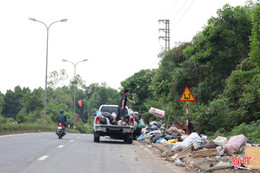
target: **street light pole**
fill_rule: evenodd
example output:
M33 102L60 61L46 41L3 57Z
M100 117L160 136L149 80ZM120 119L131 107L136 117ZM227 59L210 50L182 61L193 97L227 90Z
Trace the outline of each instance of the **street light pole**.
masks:
M74 99L73 103L74 107L73 109L74 111L74 115L76 113L75 110L75 101L76 97L75 99L76 93L76 87L75 89L76 83L76 67L80 62L84 62L88 60L89 59L85 59L80 61L76 63L74 63L65 59L62 60L62 61L71 63L72 65L73 63L74 69Z
M48 26L48 25L41 21L37 20L34 18L29 18L29 20L30 20L41 23L46 27L47 31L47 37L46 52L46 66L45 81L45 92L44 107L44 126L46 126L46 117L47 101L47 81L48 65L48 48L49 32L49 28L55 23L61 22L65 22L69 19L64 19L53 22Z

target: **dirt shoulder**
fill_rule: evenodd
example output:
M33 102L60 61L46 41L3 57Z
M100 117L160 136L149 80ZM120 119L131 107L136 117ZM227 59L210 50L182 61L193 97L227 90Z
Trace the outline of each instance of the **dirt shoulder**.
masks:
M163 157L161 156L162 152L157 148L144 142L142 142L134 141L134 144L138 146L142 149L147 152L147 154L158 159L159 160L160 160L165 163L166 166L171 170L174 170L174 172L185 173L189 173L192 171L189 171L185 168L187 167L182 167L174 165L174 163L166 160L166 157ZM168 171L170 172L172 171Z

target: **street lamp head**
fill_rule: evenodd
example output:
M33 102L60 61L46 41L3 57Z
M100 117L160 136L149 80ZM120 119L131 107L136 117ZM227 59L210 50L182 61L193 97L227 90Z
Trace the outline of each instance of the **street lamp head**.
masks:
M67 62L67 60L66 59L62 59L62 61Z
M64 19L60 20L60 22L67 22L69 20L67 19Z
M89 59L85 59L82 61L87 61Z
M29 18L29 20L36 21L36 19L34 18Z

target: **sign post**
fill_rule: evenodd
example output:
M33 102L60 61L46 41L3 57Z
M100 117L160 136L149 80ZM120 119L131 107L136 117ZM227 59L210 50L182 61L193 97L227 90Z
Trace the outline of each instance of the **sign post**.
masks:
M75 126L77 126L77 122L79 119L79 115L77 114L74 115L74 120L75 128L74 129L78 128Z
M186 133L189 133L188 127L189 129L188 120L188 102L193 102L197 100L195 98L189 89L187 85L179 100L179 102L186 102Z
M188 127L188 102L186 102L186 132L188 135L189 130L188 132L189 125Z

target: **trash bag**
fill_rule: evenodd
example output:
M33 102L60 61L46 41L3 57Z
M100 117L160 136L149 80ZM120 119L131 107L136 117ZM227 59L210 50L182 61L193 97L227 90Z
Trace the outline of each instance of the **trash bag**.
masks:
M137 130L138 123L135 121L134 122L134 129Z
M157 140L165 136L163 135L165 134L159 133L161 134L155 134L151 137L150 141L151 139L151 142L155 143Z
M144 123L143 119L140 119L140 120L137 126L139 128L144 128L145 127L145 123Z
M167 130L167 134L173 136L179 136L181 135L175 132L168 132Z
M102 116L100 118L100 123L103 124L107 124L108 123L108 119L106 117Z
M130 119L130 115L125 115L124 121L127 123L128 123Z
M240 150L241 146L242 148L244 144L245 145L247 141L247 139L244 135L240 134L242 135L233 136L229 139L227 143L223 146L224 149L226 154L229 155L237 154Z
M145 135L151 135L152 136L156 134L159 134L159 130L153 130L155 131L151 131Z
M147 134L153 131L151 127L149 125L148 127L144 129L144 134Z
M141 114L137 112L134 113L135 121L139 123L139 122L141 119Z
M155 143L160 143L160 140L161 142L163 138L162 137L158 139Z
M195 150L197 150L197 148L201 146L206 144L207 142L205 138L198 138L200 139L196 139L195 143L193 145Z
M165 139L168 141L169 140L174 138L175 137L167 134L164 138Z
M164 123L164 120L160 120L160 121L155 123L154 125L155 125L160 128Z
M137 139L137 141L143 141L145 139L143 135L140 135Z
M152 130L157 130L158 128L158 126L154 125L150 128L152 128Z
M112 123L114 116L108 112L102 112L102 116L106 117L107 119L108 117L109 122Z
M178 138L176 139L171 139L167 141L170 143L174 143L178 142Z
M188 146L194 142L192 141L196 141L195 140L200 138L200 136L195 132L191 133L181 144L181 147L184 148L188 147Z
M162 139L160 142L161 143L166 143L168 141L163 138Z

